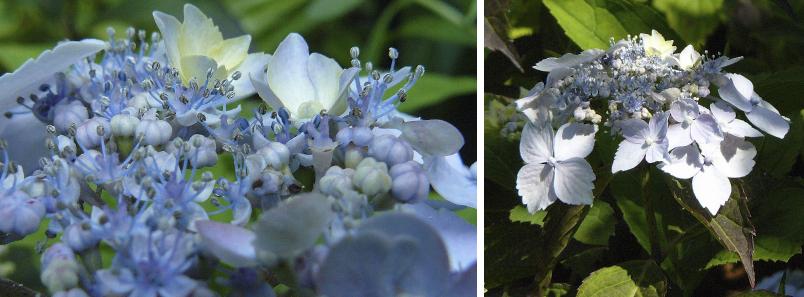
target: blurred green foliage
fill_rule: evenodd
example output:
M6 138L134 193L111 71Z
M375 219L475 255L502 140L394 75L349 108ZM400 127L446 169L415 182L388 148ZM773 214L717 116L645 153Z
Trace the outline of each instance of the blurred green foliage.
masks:
M742 258L720 243L726 241L743 256L753 256L757 279L786 268L804 269L804 226L799 218L804 209L804 50L804 1L766 0L490 0L485 2L485 128L485 287L489 296L530 296L538 287L549 296L614 296L627 291L633 296L724 296L749 288L745 272L752 269L750 265L734 266ZM525 210L515 189L516 173L522 165L518 150L518 134L500 134L513 109L511 102L537 83L545 80L547 74L530 68L540 60L590 48L609 48L609 41L649 32L654 28L669 39L673 39L678 50L691 43L700 52L745 58L725 70L747 76L754 84L756 91L791 119L791 129L783 140L770 137L751 139L758 151L755 168L748 177L733 180L735 194L718 216L722 225L699 217L697 202L685 201L674 181L662 178L662 173L642 167L626 173L608 174L618 139L599 135L593 153L588 159L597 174L595 203L585 211L559 204L532 215ZM646 214L651 212L644 196L652 196L657 232L653 235ZM634 266L633 261L647 260L657 264ZM568 222L578 226L573 231Z
M158 10L181 18L184 3L193 3L216 22L226 38L247 34L252 36L251 52L272 53L287 33L298 32L304 36L312 50L336 59L343 66L349 65L349 50L353 45L361 48L361 60L382 68L388 66L387 47L395 47L400 51L400 65L425 65L427 73L408 94L408 99L399 109L426 118L439 118L450 122L463 132L466 142L461 154L467 164L476 161L476 25L477 3L473 0L400 0L380 1L358 0L204 0L182 1L144 0L133 1L115 0L1 0L0 5L0 73L11 72L27 60L52 47L60 40L89 38L108 39L107 28L112 26L120 35L130 26L150 32L157 30L151 12ZM21 241L8 246L0 258L0 272L7 277L39 291L44 291L39 281L39 257L35 247L45 243L44 224L40 231ZM231 156L223 156L212 170L217 176L231 175ZM245 117L261 102L255 97L242 102ZM476 215L473 209L458 213L474 224ZM13 273L6 275L7 265L1 263L10 260L16 264ZM109 261L112 255L104 253L104 261Z

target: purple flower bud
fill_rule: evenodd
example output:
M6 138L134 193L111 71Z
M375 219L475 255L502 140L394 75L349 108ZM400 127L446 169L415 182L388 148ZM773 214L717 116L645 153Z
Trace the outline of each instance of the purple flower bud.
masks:
M341 130L336 134L336 139L339 144L344 146L350 143L353 143L358 146L368 146L373 138L373 134L369 128L365 127L350 127Z
M43 269L41 275L41 281L52 292L58 292L67 290L75 287L78 283L78 275L79 267L74 254L67 246L61 243L57 243L46 250L42 257L42 265Z
M142 142L146 145L158 145L166 143L169 141L173 133L171 125L167 122L163 120L153 119L146 120L142 120L138 125L135 132L138 137L142 136Z
M97 236L89 222L77 222L67 227L62 237L62 241L66 243L73 251L82 251L92 247L98 243L100 238Z
M53 297L89 297L85 291L79 288L74 288L67 291L62 291L54 294Z
M103 118L95 117L86 121L77 128L76 135L76 140L79 145L87 149L99 146L101 141L109 138L110 134L110 125L109 121Z
M16 191L5 197L0 197L0 225L0 231L8 233L13 233L23 236L35 232L38 228L42 219L45 214L45 205L38 199L32 198L24 192L20 191Z
M368 154L378 160L386 163L391 166L408 161L413 160L413 151L411 146L406 142L392 135L379 135L381 136L374 137L369 147Z
M73 124L77 126L79 125L88 119L88 115L87 110L80 101L75 100L68 103L66 102L58 104L54 107L54 125L59 131L64 132Z
M429 194L430 184L425 172L420 164L414 161L409 161L392 166L389 172L393 182L391 192L394 197L401 202L410 203L415 203L428 198Z
M216 143L214 139L205 137L199 134L196 134L190 137L189 142L191 145L190 156L190 160L193 167L198 168L208 166L212 166L216 164L218 157L216 150Z

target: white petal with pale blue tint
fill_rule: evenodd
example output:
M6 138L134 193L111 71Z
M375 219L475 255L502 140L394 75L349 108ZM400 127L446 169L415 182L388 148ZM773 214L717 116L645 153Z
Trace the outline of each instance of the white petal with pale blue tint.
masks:
M645 156L647 148L643 142L639 144L624 140L619 144L612 166L612 173L629 170L637 166Z
M427 171L427 176L432 186L442 197L451 202L460 205L476 208L477 204L477 178L463 162L458 154L454 154L446 157L426 157L424 165Z
M752 82L743 76L738 74L725 74L726 83L719 88L718 92L721 98L739 109L747 112L753 109L750 99L753 93L753 86Z
M558 160L567 160L573 158L584 158L590 154L594 148L596 128L595 126L589 124L575 123L568 123L561 126L556 133L553 144L555 157Z
M722 173L728 177L733 178L743 177L750 173L755 163L753 159L757 155L757 150L751 143L746 141L739 137L729 135L712 151L704 151L709 152L708 156L712 159L712 164Z
M751 112L745 113L748 120L758 128L777 138L783 138L789 130L789 122L783 117L780 114L762 106L757 105Z
M603 54L604 52L598 49L590 49L578 54L567 53L560 57L556 58L555 57L547 58L537 63L533 68L537 70L548 72L558 68L565 68L575 66L582 63L590 62Z
M574 158L567 160L563 160L557 163L555 169L555 173L553 183L553 188L558 199L567 204L576 205L583 204L590 205L592 204L594 184L595 176L592 168L587 161L581 158Z
M690 137L699 144L716 143L722 141L723 138L723 134L719 127L717 122L711 114L701 114L692 124L690 128Z
M231 83L235 91L235 96L232 100L239 100L255 94L256 88L251 80L251 75L263 77L261 83L265 84L265 76L264 69L271 59L271 55L262 53L259 53L255 53L249 54L241 64L233 71L238 71L241 73L241 77Z
M403 211L411 213L417 216L436 230L444 242L446 246L450 261L450 266L452 271L464 271L477 261L476 246L476 227L457 215L453 212L446 209L435 209L424 203L418 203L416 204L406 204L400 207Z
M731 193L731 186L727 177L716 169L714 166L704 166L702 171L700 172L692 178L692 182L693 192L700 203L713 215L717 214L719 209L728 199Z
M692 178L694 176L703 168L703 158L696 145L688 145L673 149L669 154L669 157L667 161L657 165L658 168L671 175L677 178L686 179Z
M666 137L668 141L668 148L671 149L691 144L693 141L690 130L691 130L691 125L689 124L680 123L678 124L669 125Z
M400 129L402 132L401 137L411 145L415 150L423 155L440 156L447 156L457 153L464 144L464 139L459 130L449 123L442 120L420 120L418 121L410 121L402 123Z
M203 243L203 247L223 262L236 267L251 267L257 265L255 249L252 243L256 237L254 232L238 226L211 221L196 221L196 227Z
M527 123L522 131L519 148L522 159L527 163L543 163L553 156L553 149L554 133L551 126L537 126L532 123Z
M33 92L45 81L50 79L57 73L65 70L70 66L81 61L85 58L106 49L108 45L106 42L94 39L85 39L80 41L70 41L59 43L51 50L47 50L43 52L35 59L29 59L13 72L0 76L0 90L3 90L3 94L0 98L0 112L8 111L12 107L17 105L16 98L20 96L26 97Z
M276 51L267 68L267 82L273 92L276 96L291 112L295 112L302 103L312 100L316 100L315 88L308 74L308 67L307 60L309 56L309 50L306 42L301 35L295 33L291 33L280 43Z
M516 186L518 193L522 198L522 201L526 206L529 212L532 213L546 208L557 200L555 193L551 190L554 179L554 172L552 167L548 165L537 163L531 163L524 166L518 171Z

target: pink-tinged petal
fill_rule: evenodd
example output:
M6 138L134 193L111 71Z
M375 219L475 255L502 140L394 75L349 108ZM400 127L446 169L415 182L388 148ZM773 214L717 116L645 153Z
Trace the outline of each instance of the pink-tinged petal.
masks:
M594 148L596 128L592 124L572 123L568 123L561 126L556 133L554 140L554 148L555 158L558 160L567 160L573 158L584 158L590 154Z
M750 112L746 113L746 116L751 123L758 128L777 138L783 138L789 130L789 122L779 114L762 106L757 106Z
M764 135L760 131L755 129L749 124L739 119L735 119L726 125L724 132L738 137L761 137Z
M554 173L552 168L548 165L536 163L527 164L521 168L517 175L517 186L518 193L522 198L522 202L526 205L529 212L532 213L546 208L556 200L555 195L550 195L550 189L554 179L553 177Z
M753 85L750 80L739 74L726 74L725 77L728 81L719 88L718 92L721 98L739 109L747 112L753 109L750 99L753 93Z
M648 125L645 121L637 119L628 119L619 122L618 127L621 129L623 137L628 141L634 143L642 144L646 137L649 129Z
M584 204L588 205L592 204L595 175L591 167L587 161L581 158L574 158L567 160L561 161L556 164L553 185L554 190L558 199L567 204L576 205Z
M695 145L688 145L673 149L669 154L669 159L668 161L658 165L657 167L667 173L677 178L686 179L692 178L694 176L703 168L703 158Z
M719 209L728 199L731 193L731 186L727 177L721 173L713 166L704 166L703 170L693 177L692 182L693 192L702 206L709 210L712 215L716 215Z
M685 124L674 124L669 126L668 131L666 137L668 141L669 149L684 146L691 144L694 141L691 137L690 129L691 125Z
M722 141L723 137L723 134L713 116L709 114L702 114L693 122L690 128L690 135L693 140L700 144L715 143Z
M722 173L728 177L737 178L746 176L752 169L755 163L753 159L757 153L756 149L751 143L746 141L741 138L734 136L729 135L720 143L719 152L711 153L712 164Z
M523 160L527 163L544 163L553 155L553 146L554 134L552 128L548 125L540 126L530 123L525 125L522 133L520 143L520 154Z
M244 228L229 224L225 224L212 221L197 221L195 224L202 239L203 245L207 250L224 262L236 267L248 267L257 265L255 248L252 244L256 236L253 232Z
M736 112L725 102L719 99L718 101L710 105L710 109L715 119L719 122L726 122L726 123L730 122L736 118Z
M638 144L625 140L619 144L612 166L612 174L621 171L625 171L633 168L639 164L645 156L647 147L643 144Z

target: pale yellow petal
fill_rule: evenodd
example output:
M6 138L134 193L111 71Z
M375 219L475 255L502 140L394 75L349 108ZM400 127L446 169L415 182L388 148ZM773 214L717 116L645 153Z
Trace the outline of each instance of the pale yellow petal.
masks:
M181 28L181 36L179 40L179 47L182 56L189 55L195 55L206 54L210 47L223 41L223 37L218 27L214 24L213 20L205 15L196 7L187 3L184 7L184 19Z
M248 50L251 39L251 35L245 35L234 38L227 39L217 44L210 49L207 55L211 57L220 65L224 65L227 69L235 69L244 61L248 54Z

